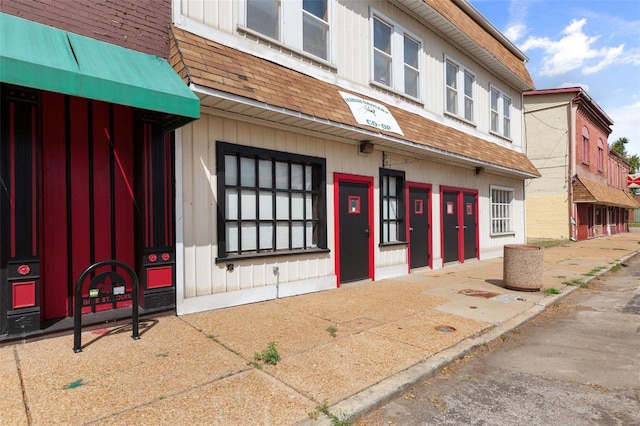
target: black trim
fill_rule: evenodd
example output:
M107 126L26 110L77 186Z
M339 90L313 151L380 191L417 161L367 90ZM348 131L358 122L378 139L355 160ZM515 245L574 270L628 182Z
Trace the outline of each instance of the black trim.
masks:
M296 250L292 250L273 252L252 253L248 254L232 255L222 258L219 257L215 258L215 263L231 263L235 260L242 260L260 258L278 257L285 256L306 255L320 253L329 253L332 251L327 248L313 248L315 249Z
M406 239L405 203L405 184L406 180L404 171L381 168L379 170L379 185L380 195L379 199L380 223L379 229L380 235L380 246L387 245L392 245L403 244ZM384 220L383 207L385 198L390 199L392 198L397 200L397 219L393 220L389 219ZM391 221L397 222L399 241L382 241L384 234L384 226ZM386 177L394 177L398 178L396 185L396 196L384 196L384 181Z
M322 158L246 146L217 141L216 152L217 174L217 208L218 254L217 262L238 258L273 256L277 256L290 252L294 254L312 253L320 250L327 249L326 194L326 160ZM261 252L259 242L257 244L257 252L232 254L227 253L226 228L226 199L225 158L226 154L235 154L239 158L244 157L256 160L260 159L271 160L274 165L276 161L288 162L290 176L291 163L296 163L313 166L312 173L317 185L312 188L311 193L317 194L317 213L312 221L317 224L317 243L317 247L304 249L277 251L273 249ZM275 182L275 164L272 168L272 182ZM290 187L282 192L298 192ZM273 208L273 220L276 221L275 202ZM275 231L273 235L272 247L276 248L275 239ZM291 235L289 235L289 247L291 247ZM303 194L310 191L302 190ZM290 216L289 221L294 221ZM288 208L291 210L291 203Z

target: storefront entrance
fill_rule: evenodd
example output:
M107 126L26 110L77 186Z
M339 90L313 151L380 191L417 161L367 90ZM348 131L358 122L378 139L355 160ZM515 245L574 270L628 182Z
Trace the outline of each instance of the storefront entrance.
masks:
M1 240L0 245L0 305L1 321L0 336L35 332L73 315L73 289L75 282L84 270L95 262L112 259L123 262L138 271L143 290L141 297L143 307L149 310L175 307L174 272L173 185L173 142L171 134L164 135L157 117L128 107L43 91L32 90L11 86L2 86L2 137L0 147L0 173L3 189L0 217ZM116 303L86 303L82 313L111 310L131 305L131 283L127 282ZM91 298L86 288L82 298Z

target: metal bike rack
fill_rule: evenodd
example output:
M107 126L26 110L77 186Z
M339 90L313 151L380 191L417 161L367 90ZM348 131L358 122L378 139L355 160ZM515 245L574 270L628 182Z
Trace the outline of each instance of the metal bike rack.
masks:
M132 285L132 339L137 340L140 338L139 333L139 322L138 317L139 281L137 275L131 267L125 263L117 260L106 260L95 263L90 266L81 274L76 283L75 289L74 316L74 353L82 352L81 339L82 317L82 285L88 275L94 273L98 268L106 266L112 266L119 267L125 270L131 279ZM97 289L99 285L108 280L111 282L122 283L122 285L115 288L124 288L124 280L122 275L112 268L112 270L99 273L89 281L90 298L92 289ZM115 308L116 300L114 290L112 287L107 296Z

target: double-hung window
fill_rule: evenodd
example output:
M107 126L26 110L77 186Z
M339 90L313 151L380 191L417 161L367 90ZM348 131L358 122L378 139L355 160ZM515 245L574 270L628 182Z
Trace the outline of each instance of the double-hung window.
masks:
M597 156L598 154L597 161L598 171L602 172L603 171L604 163L604 145L603 141L599 137L598 142L598 151Z
M404 203L404 188L405 172L386 169L380 169L380 186L381 190L380 205L381 216L380 220L381 230L381 244L387 243L404 242L405 238Z
M245 0L243 11L245 15L244 21L247 28L265 36L278 41L294 49L301 50L326 61L330 61L330 29L328 0L307 0L283 2L279 0Z
M417 37L410 34L405 30L392 22L374 13L372 20L373 24L373 81L388 87L393 90L403 93L414 98L420 98L420 58L421 44Z
M297 155L218 142L217 146L218 194L218 231L219 259L237 255L253 255L267 253L295 252L326 247L325 176L325 159Z
M511 122L510 118L511 114L511 107L512 101L508 96L494 87L491 87L490 92L490 131L510 139L511 137Z
M513 233L513 206L514 190L511 188L496 186L490 186L491 196L491 233L496 234Z
M475 76L473 73L451 59L446 59L445 64L445 108L447 113L460 117L467 121L474 122L474 92Z
M589 164L589 132L587 127L583 125L582 132L582 163L585 164Z

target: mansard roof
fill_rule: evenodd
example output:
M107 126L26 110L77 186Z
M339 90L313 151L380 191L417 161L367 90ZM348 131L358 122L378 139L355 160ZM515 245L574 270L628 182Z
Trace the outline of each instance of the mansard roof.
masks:
M340 93L349 90L183 30L174 26L171 31L171 43L170 64L201 99L201 105L224 114L233 114L248 121L267 121L284 125L295 132L312 130L333 137L340 137L354 141L366 139L381 147L473 167L482 167L493 172L526 178L541 176L539 172L527 157L520 151L485 140L403 109L359 94L356 96L385 105L398 123L404 135L372 128L358 123Z

